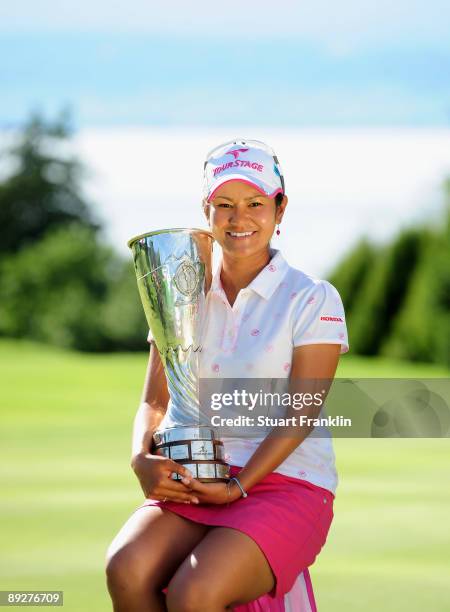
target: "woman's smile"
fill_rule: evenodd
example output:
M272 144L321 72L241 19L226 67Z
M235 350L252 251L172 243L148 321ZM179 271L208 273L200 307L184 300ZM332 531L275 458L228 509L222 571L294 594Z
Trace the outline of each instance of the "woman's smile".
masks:
M248 240L257 233L255 230L254 231L240 232L226 231L226 235L233 240L237 240L242 241Z

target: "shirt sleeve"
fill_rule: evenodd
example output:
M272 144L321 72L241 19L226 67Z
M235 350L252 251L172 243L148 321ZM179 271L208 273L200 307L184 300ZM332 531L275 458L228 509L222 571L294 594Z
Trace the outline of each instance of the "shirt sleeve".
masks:
M321 280L302 302L294 322L293 337L294 347L313 344L341 344L340 354L346 353L349 349L348 335L345 320L345 313L341 298L336 288L329 281Z

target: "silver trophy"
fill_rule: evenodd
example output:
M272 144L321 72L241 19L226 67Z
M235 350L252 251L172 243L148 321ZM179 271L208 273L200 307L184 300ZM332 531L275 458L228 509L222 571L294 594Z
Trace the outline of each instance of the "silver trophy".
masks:
M188 468L196 478L204 482L226 481L230 477L229 466L224 460L224 447L211 426L201 422L201 415L199 395L199 356L202 349L201 339L206 307L206 296L211 284L212 274L212 252L213 238L211 232L195 229L166 229L147 233L131 239L128 244L133 254L139 292L148 324L159 352L166 375L171 404L170 417L169 410L152 438L157 453L169 457ZM172 477L179 480L179 476L173 472Z

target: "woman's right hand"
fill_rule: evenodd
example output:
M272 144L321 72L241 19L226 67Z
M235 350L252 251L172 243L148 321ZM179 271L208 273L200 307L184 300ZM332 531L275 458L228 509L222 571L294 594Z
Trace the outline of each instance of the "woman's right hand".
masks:
M190 490L187 486L193 477L192 473L182 465L166 457L142 452L132 457L131 466L139 480L142 489L146 498L167 501L186 503L199 503L198 498ZM183 477L183 483L172 479L172 472L176 472Z

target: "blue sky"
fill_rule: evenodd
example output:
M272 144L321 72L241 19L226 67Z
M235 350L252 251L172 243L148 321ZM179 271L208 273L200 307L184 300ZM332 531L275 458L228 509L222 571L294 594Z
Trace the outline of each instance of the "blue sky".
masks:
M50 116L64 105L71 105L78 127L138 125L297 126L388 126L445 127L450 121L450 38L448 34L450 3L433 0L427 2L407 1L349 2L238 1L188 3L175 0L169 3L135 1L127 3L101 0L69 2L15 0L0 7L0 127L19 124L31 109L40 108Z

